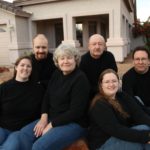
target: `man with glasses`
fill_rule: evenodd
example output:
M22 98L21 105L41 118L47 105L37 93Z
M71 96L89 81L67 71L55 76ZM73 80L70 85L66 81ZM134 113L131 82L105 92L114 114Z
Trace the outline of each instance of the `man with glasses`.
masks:
M51 76L55 69L56 68L53 61L53 56L52 54L48 52L48 41L44 34L39 34L35 36L33 40L33 54L31 55L33 68L32 70L32 74L31 79L33 81L38 82L44 86L44 88L48 88L47 87L48 82L51 77Z
M122 81L122 89L130 95L139 99L145 104L143 105L150 107L150 89L149 91L150 83L150 54L148 50L145 47L141 46L140 47L136 47L134 51L133 52L132 56L133 62L133 67L126 72L123 76Z

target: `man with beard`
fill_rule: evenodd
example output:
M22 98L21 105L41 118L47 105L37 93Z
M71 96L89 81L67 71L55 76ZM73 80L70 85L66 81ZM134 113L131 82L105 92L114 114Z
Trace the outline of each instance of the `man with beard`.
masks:
M44 34L38 34L33 40L33 54L31 55L33 66L32 74L31 79L32 81L37 82L38 82L43 85L46 90L48 83L49 79L50 81L51 76L55 69L56 68L53 61L53 56L52 54L48 52L48 41Z
M81 70L86 74L91 86L90 97L92 99L94 97L98 90L98 79L101 72L108 68L112 69L116 71L118 71L114 56L113 55L112 53L106 50L106 45L104 37L99 34L93 34L89 39L88 47L89 51L90 52L88 52L82 56L80 66Z

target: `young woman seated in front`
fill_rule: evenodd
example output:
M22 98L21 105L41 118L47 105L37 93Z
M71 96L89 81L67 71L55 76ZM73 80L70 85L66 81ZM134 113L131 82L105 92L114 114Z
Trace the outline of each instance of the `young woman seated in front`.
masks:
M8 81L1 84L0 87L0 145L1 145L0 149L4 149L4 146L6 146L5 150L15 150L17 149L10 144L15 143L19 142L18 137L18 132L21 128L39 118L40 117L42 100L44 95L44 91L43 87L36 83L32 83L31 79L30 81L30 77L32 70L32 62L30 57L28 56L24 56L19 58L18 58L15 63L14 73L14 77Z
M90 150L150 150L150 117L145 113L143 111L134 101L132 97L123 92L119 91L119 78L116 72L111 69L107 69L100 74L99 81L99 93L95 97L92 102L89 114L90 115L90 119L89 140Z

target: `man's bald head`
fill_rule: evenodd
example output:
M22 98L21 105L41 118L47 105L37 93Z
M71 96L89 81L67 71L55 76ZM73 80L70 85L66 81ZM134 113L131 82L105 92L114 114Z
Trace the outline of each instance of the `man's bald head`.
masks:
M45 35L43 34L39 34L35 36L33 40L33 51L35 55L35 57L37 60L41 60L46 58L48 53L48 41Z
M89 42L88 46L90 53L90 54L94 59L98 59L103 53L104 50L106 46L104 37L99 34L95 34L93 35L89 38Z

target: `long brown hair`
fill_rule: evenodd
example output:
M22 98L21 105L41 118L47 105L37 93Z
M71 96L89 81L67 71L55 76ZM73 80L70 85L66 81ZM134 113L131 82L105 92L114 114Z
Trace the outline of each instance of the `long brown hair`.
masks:
M14 64L15 65L14 68L14 72L13 79L17 78L16 77L17 72L15 68L17 65L18 67L18 63L19 64L21 60L26 59L28 59L31 63L32 66L32 60L30 56L22 56L18 58ZM31 75L30 74L30 76L31 76ZM30 77L29 76L29 78L30 78Z
M113 99L107 96L103 90L102 87L102 82L104 75L111 73L113 73L117 78L119 83L119 77L117 73L112 69L107 69L105 70L100 74L98 84L99 88L99 92L93 99L91 105L91 109L95 104L96 102L100 100L100 101L104 100L102 101L106 101L118 112L125 118L129 117L129 114L123 110L122 106L121 105L117 99Z

